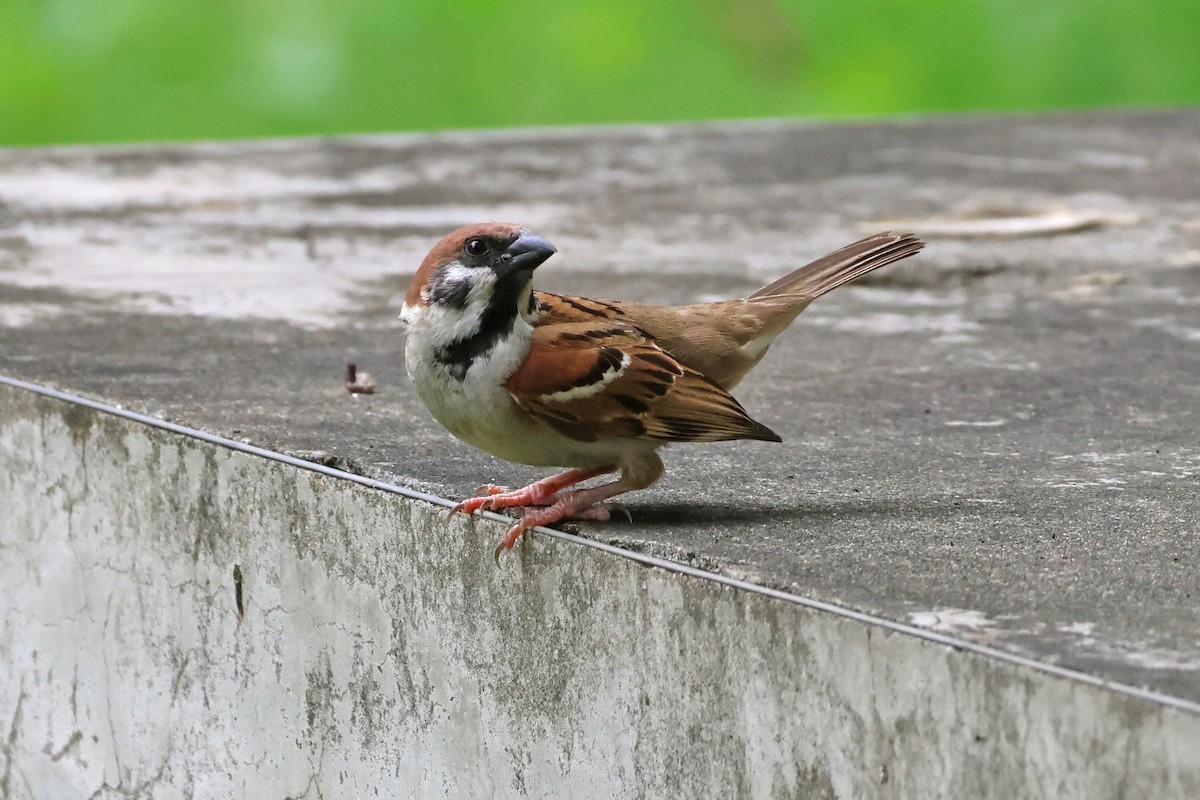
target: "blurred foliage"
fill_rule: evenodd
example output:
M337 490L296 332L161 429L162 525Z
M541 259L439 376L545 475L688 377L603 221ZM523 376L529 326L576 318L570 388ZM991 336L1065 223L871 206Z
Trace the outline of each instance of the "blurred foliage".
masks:
M978 109L1003 110L1073 106L1183 104L1200 102L1200 3L1196 0L826 0L663 0L639 3L611 0L211 0L0 0L0 144L195 138L793 115L839 116Z

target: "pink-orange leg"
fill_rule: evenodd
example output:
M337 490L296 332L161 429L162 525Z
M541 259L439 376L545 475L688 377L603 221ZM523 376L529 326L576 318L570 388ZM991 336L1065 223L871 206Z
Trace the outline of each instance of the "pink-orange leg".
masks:
M473 489L473 496L479 498L504 494L510 492L509 488L493 484L484 484ZM556 495L548 495L536 502L531 502L526 505L537 505L541 506L553 504Z
M610 468L588 470L582 469L572 469L537 481L521 489L510 491L505 491L494 485L481 486L477 491L483 491L484 495L463 500L450 510L449 516L461 512L473 514L478 510L493 510L510 507L551 505L554 501L554 496L562 490L593 477L612 471Z
M554 502L546 507L526 510L521 519L510 527L505 537L496 548L494 555L497 565L501 551L512 549L519 538L526 530L541 525L546 525L566 519L582 519L603 521L610 519L610 507L600 504L616 495L641 487L623 476L618 480L592 488L563 492L557 495Z

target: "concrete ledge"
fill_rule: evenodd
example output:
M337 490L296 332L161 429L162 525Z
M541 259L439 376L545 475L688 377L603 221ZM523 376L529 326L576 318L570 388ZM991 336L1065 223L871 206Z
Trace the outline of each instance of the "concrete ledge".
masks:
M1186 797L1200 795L1200 714L744 591L656 569L568 543L540 542L498 572L468 523L445 524L439 508L4 385L0 390L0 507L6 509L0 551L4 609L0 658L12 670L0 689L0 794L14 800L51 797L628 797L741 796L768 797Z

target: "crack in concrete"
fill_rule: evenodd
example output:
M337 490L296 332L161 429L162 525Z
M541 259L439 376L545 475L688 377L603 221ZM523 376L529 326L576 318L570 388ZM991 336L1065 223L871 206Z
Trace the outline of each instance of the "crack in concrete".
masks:
M112 696L112 687L113 673L109 662L108 651L109 633L112 615L113 595L109 594L106 605L100 651L105 673L105 698L106 718L111 739L113 760L116 765L118 781L118 787L123 780L119 749L119 741L113 719Z
M81 731L75 730L68 739L68 740L59 750L53 750L49 742L43 747L43 753L50 756L52 762L58 762L82 741L83 735Z
M322 738L320 749L317 756L315 769L311 772L307 783L301 794L294 796L289 795L283 800L305 800L309 795L310 791L315 791L317 800L324 800L324 796L320 786L320 777L323 770L326 745L325 740Z
M135 800L144 796L153 796L146 794L161 782L167 770L167 763L165 759L154 774L145 780L127 788L123 785L123 781L113 785L105 781L89 796L87 800L99 800L107 791L122 797L131 798Z
M14 771L19 773L28 791L30 788L27 779L16 764L15 753L15 747L19 734L23 717L23 705L28 696L25 690L24 677L22 679L16 705L10 725L8 735L2 748L5 758L5 768L3 773L0 777L0 796L6 797L12 797L12 780Z
M185 651L180 659L172 678L170 694L172 707L178 698L182 687L184 673L190 662L190 651Z

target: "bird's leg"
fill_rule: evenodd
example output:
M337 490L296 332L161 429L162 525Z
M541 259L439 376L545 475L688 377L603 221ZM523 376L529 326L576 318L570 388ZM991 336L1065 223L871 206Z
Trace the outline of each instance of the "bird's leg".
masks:
M494 484L484 484L473 489L473 497L480 498L490 497L508 493L512 491L507 487ZM551 505L554 501L554 495L550 494L538 501L528 503L528 505ZM486 505L481 507L486 509Z
M541 525L547 525L569 518L595 520L608 520L611 508L601 503L619 494L636 489L644 488L641 481L633 481L624 475L619 479L597 487L563 492L557 495L552 504L542 508L528 509L519 520L510 527L505 537L496 548L494 555L497 562L502 551L511 549L526 530Z
M495 486L479 487L489 494L464 500L451 509L450 515L461 512L472 514L479 509L492 510L508 507L550 505L554 502L554 497L559 491L596 476L610 472L613 468L599 469L572 469L537 481L521 489L506 492Z

